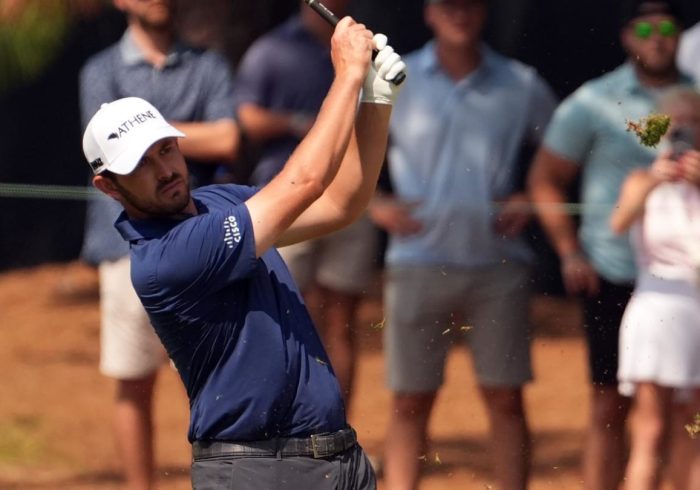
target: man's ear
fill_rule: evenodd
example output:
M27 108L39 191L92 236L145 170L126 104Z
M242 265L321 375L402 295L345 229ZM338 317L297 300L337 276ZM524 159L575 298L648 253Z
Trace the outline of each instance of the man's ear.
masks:
M115 7L117 9L123 12L127 9L126 8L124 0L113 0L113 4Z
M113 180L107 177L101 175L97 175L93 177L93 185L99 190L105 194L120 202L121 202L121 195L118 189Z

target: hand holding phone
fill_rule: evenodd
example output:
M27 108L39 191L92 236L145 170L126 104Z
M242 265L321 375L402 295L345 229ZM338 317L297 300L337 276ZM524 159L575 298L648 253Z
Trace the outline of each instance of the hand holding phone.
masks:
M696 135L697 131L693 128L688 126L677 126L669 133L669 140L671 148L671 159L678 161L686 152L694 150L696 145Z

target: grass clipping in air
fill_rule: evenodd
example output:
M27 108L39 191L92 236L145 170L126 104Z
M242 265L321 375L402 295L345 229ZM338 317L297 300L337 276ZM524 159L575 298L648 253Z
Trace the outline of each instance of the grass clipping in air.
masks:
M637 122L631 121L627 121L627 130L635 133L639 138L643 145L652 148L656 147L669 128L670 124L670 116L659 114L652 114Z
M700 436L700 413L699 413L695 415L694 423L692 424L686 425L686 429L692 438L695 439L699 434Z

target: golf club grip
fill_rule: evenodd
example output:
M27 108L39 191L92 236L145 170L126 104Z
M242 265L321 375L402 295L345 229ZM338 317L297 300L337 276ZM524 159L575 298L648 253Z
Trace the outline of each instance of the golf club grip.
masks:
M304 0L306 4L316 12L330 24L334 27L336 26L340 19L331 11L327 7L317 0ZM405 73L402 72L397 75L390 82L395 85L400 85L404 81L406 77ZM379 52L375 49L373 51L372 59L374 59Z

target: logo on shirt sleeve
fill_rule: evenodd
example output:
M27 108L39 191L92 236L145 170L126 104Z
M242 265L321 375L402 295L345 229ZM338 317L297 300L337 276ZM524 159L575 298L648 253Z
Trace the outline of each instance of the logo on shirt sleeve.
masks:
M242 236L236 218L233 216L228 216L224 221L224 228L225 232L224 241L229 249L234 249L234 243L240 243Z

